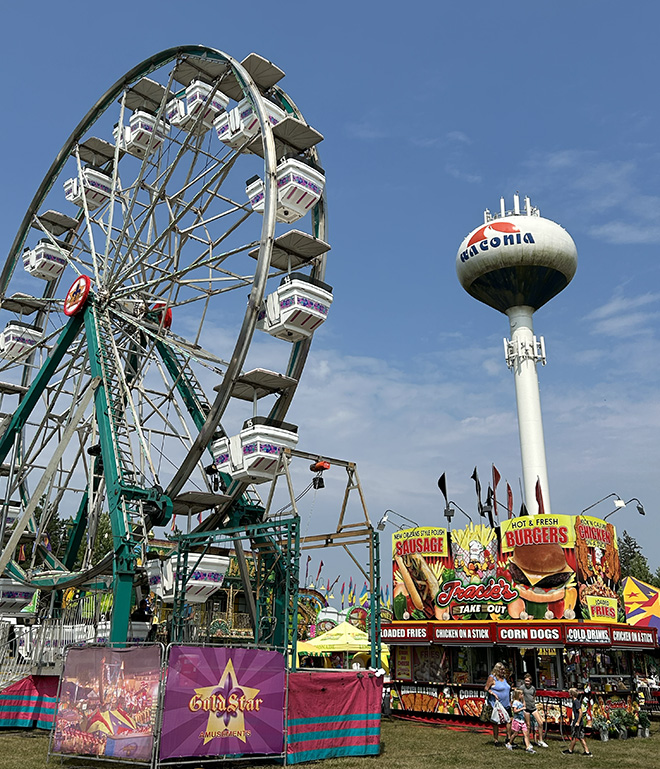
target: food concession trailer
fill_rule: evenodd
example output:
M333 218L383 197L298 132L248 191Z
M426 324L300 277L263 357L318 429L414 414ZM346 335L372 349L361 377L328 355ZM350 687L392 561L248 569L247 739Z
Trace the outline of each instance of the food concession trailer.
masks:
M568 688L590 685L593 694L587 720L616 707L635 709L635 676L646 676L658 661L647 656L658 650L657 630L625 624L616 595L620 574L616 533L611 523L585 516L550 515L508 519L495 528L472 524L465 529L449 532L443 528L418 527L393 533L393 623L382 625L381 638L391 649L392 710L427 718L478 718L485 696L484 685L495 662L505 662L511 683L518 683L529 672L537 689L537 701L549 724L567 723L570 716Z

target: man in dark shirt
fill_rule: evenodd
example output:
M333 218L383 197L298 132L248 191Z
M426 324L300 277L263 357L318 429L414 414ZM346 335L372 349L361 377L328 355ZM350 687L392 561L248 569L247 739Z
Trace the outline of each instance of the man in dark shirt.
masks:
M149 622L152 617L152 613L149 607L148 603L146 599L142 599L140 602L139 607L133 611L133 612L130 616L131 621L144 622Z

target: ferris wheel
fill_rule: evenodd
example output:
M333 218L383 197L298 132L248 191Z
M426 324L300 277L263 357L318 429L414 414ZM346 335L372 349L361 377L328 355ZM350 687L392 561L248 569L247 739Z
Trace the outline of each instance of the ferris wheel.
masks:
M314 330L326 319L333 291L324 281L326 253L325 175L315 146L324 138L306 122L294 101L277 85L285 73L255 53L240 62L220 51L200 46L184 46L160 52L130 70L90 108L55 159L26 213L0 276L0 464L3 548L0 569L25 584L49 588L85 584L99 574L112 572L115 610L110 640L124 640L136 561L144 555L149 528L168 523L173 513L208 513L203 525L211 528L259 515L262 508L255 484L273 479L281 450L297 443L297 428L284 421L304 367ZM56 515L73 520L66 553L56 558L47 545L49 524ZM112 541L102 553L94 552L95 533L102 514L110 514ZM27 541L28 560L20 564L13 558Z

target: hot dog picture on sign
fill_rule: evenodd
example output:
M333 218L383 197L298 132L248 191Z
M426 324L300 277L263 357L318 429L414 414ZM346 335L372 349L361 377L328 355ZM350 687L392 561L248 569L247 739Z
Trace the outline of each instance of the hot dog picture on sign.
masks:
M443 574L449 564L447 533L445 528L417 527L418 528L397 531L392 535L393 551L393 609L395 620L417 620L440 619L442 613L436 602Z

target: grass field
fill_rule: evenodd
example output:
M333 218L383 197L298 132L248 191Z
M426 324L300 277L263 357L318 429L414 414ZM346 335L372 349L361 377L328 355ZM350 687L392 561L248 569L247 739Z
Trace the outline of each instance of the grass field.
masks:
M532 766L542 769L569 769L573 765L592 765L601 769L654 769L660 766L659 750L660 740L656 723L650 739L615 740L604 743L594 740L587 740L595 758L589 760L580 755L564 756L560 750L567 745L557 737L550 734L548 750L539 748L536 755L528 755L522 750L510 751L492 746L492 737L486 733L474 731L459 731L443 726L429 726L397 719L384 719L382 726L381 756L376 757L335 759L316 764L321 769L431 769L438 766L447 769L509 769L513 767ZM42 769L46 766L48 746L48 733L37 731L0 733L0 769ZM48 766L111 768L124 767L128 765L85 760L65 760L62 764L59 758L53 758ZM232 762L233 767L246 767L245 763ZM186 769L194 769L197 764L188 764ZM214 765L228 767L228 761ZM260 767L271 766L260 763Z

